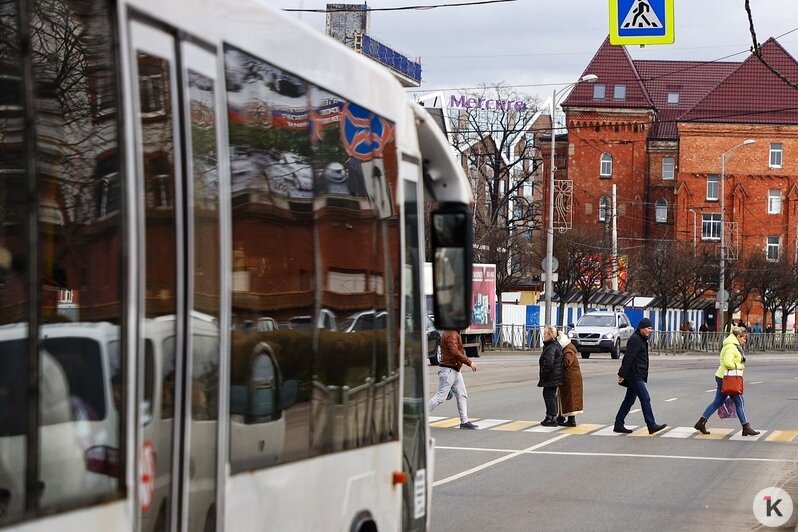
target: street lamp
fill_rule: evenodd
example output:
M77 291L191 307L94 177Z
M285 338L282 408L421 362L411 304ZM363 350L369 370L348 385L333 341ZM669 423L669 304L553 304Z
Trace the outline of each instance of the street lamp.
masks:
M545 266L545 286L544 290L545 296L545 323L549 325L553 324L552 316L553 268L554 205L555 165L555 126L554 117L557 97L570 88L581 82L595 82L599 76L592 74L586 74L577 81L569 84L558 91L554 90L551 97L550 106L551 138L550 173L548 187L548 205L547 238L546 256L544 260Z
M739 147L750 145L755 143L755 139L747 139L741 143L737 144L721 154L721 169L720 188L721 202L720 207L721 211L720 216L720 253L719 276L719 289L718 293L719 309L719 326L718 330L723 335L724 329L726 295L725 284L725 261L726 257L725 250L725 165L727 156Z

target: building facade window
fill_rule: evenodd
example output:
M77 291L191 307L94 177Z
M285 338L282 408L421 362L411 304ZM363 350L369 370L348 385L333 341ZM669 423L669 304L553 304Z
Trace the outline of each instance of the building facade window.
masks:
M767 239L766 256L767 260L774 262L779 259L780 249L779 240L781 239L777 236L769 236Z
M664 198L657 199L655 204L656 208L656 222L660 223L664 223L668 221L668 201Z
M675 161L674 157L664 157L662 161L662 179L666 180L670 180L674 179L675 175Z
M614 90L613 99L618 100L626 100L626 85L622 84L614 85Z
M702 214L702 240L720 240L721 232L721 217L720 213L715 214Z
M768 192L768 203L767 210L768 214L781 214L781 190L777 189L769 189Z
M679 93L677 92L668 92L667 97L667 103L671 105L677 105L679 102Z
M770 143L769 160L769 167L774 168L782 168L783 150L783 143Z
M608 153L604 152L606 153L602 153L600 163L600 177L612 177L612 156Z
M606 88L605 84L593 84L593 99L600 100L605 98Z
M716 173L707 175L707 179L706 200L715 201L719 200L719 177Z

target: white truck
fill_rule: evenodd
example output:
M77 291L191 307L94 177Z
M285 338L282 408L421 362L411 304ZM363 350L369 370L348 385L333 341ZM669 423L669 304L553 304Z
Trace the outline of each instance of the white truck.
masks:
M461 335L467 355L471 357L478 357L483 352L485 344L492 343L493 337L496 327L496 266L492 264L474 264L472 276L471 315L471 326L461 331ZM424 276L424 291L427 302L427 310L430 315L433 311L432 296L433 279L431 263L425 263Z

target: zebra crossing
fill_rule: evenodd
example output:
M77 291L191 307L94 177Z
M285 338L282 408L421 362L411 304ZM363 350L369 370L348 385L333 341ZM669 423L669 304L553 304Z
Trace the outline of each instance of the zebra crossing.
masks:
M778 443L798 443L798 430L766 430L759 428L760 434L755 436L742 436L741 429L720 428L710 427L710 434L702 434L692 427L669 427L652 435L645 426L625 425L634 432L628 434L621 434L613 432L613 425L584 423L580 423L575 427L553 427L541 426L540 422L530 421L484 418L469 418L480 427L476 430L486 430L516 432L547 433L554 433L611 437L638 437L707 440L752 441L760 441ZM459 428L460 421L458 417L449 418L445 417L429 416L430 426L434 428Z

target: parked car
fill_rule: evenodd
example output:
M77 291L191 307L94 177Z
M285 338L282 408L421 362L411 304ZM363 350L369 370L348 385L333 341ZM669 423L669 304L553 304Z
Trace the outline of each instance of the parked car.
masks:
M573 329L568 332L568 336L579 351L583 359L588 359L591 353L609 352L612 359L618 359L621 352L625 352L628 340L634 330L628 318L623 312L613 311L593 311L583 315L578 321Z
M342 325L340 330L347 333L365 331L363 330L384 329L387 325L387 311L380 311L368 310L356 313L348 317Z
M320 313L316 322L316 328L324 329L328 329L333 331L337 330L335 313L327 309L321 309ZM313 323L314 325L313 317L309 315L293 316L288 322L287 325L289 329L310 330L314 328Z

